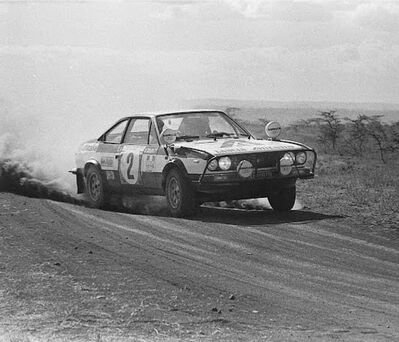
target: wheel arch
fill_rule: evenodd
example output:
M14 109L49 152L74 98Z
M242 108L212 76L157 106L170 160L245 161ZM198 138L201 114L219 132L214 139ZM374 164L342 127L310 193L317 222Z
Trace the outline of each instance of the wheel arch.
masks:
M162 187L163 191L165 191L166 181L167 174L173 169L176 169L181 172L183 176L187 179L188 179L188 173L182 161L178 159L173 159L175 160L172 160L166 165L162 171Z
M101 167L101 165L97 160L93 159L91 159L86 162L83 169L83 175L84 179L86 179L87 173L90 167L92 166L96 167L99 171L104 185L104 189L105 191L109 191L109 186L108 181Z
M102 169L100 164L97 160L93 159L91 159L86 162L83 169L83 176L86 177L87 173L88 170L90 166L93 166L98 168L101 173Z

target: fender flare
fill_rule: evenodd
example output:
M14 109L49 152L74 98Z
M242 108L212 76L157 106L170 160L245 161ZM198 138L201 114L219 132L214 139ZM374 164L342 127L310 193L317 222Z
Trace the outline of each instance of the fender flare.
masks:
M188 173L183 163L180 159L173 159L167 164L166 164L162 171L162 189L165 190L166 182L166 178L169 171L174 168L178 169L183 175L186 179L190 179L188 177Z
M101 165L98 161L94 159L90 159L85 163L82 174L82 182L84 187L83 192L84 192L86 186L85 181L86 176L89 168L91 166L97 167L100 172L103 182L104 186L104 190L106 191L110 190L108 188L108 182L101 167Z
M85 164L83 170L83 176L85 177L87 173L88 169L90 166L94 166L98 168L101 172L102 170L101 165L98 161L94 159L89 159Z

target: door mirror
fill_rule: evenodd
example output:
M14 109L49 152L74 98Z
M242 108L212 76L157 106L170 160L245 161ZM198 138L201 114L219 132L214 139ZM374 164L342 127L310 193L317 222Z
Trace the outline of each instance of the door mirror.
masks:
M169 145L174 143L176 141L177 135L177 131L169 128L167 128L162 132L160 136L161 142L163 144Z

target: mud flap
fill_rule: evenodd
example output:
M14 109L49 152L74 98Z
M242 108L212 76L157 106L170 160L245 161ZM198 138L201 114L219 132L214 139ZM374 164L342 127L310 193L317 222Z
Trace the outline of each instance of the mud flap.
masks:
M68 171L76 176L77 194L79 194L84 193L85 189L85 185L83 173L81 169L75 169Z

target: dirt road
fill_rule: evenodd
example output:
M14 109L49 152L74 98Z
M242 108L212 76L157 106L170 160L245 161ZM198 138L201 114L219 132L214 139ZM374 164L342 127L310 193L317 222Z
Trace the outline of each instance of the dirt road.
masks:
M96 210L66 203L0 193L0 291L2 305L0 309L0 332L5 340L19 339L103 341L164 340L321 341L399 341L399 235L381 236L350 226L348 219L309 211L297 211L279 215L271 211L251 211L202 207L201 214L191 219L177 219L162 215L148 215Z

